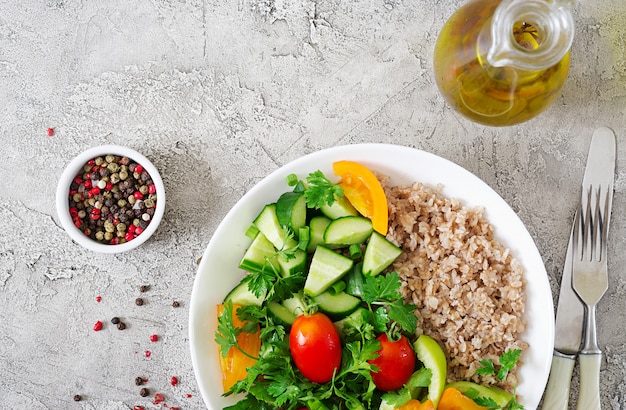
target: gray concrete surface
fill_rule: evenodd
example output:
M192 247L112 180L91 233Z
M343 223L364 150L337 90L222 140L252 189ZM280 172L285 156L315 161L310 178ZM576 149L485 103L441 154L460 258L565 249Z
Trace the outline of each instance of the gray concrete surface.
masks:
M223 216L244 193L271 171L302 155L339 144L382 142L417 147L454 161L488 182L513 208L527 226L542 255L556 300L566 244L592 130L600 125L613 128L618 136L618 157L610 256L610 289L598 307L600 345L606 352L601 371L602 405L608 409L626 409L626 287L624 239L626 229L626 4L621 0L585 1L575 5L576 30L570 75L561 96L547 112L524 125L502 128L483 127L460 117L445 104L434 83L432 57L434 42L446 18L464 2L457 0L225 0L142 0L132 1L0 0L0 371L0 409L128 409L139 403L151 409L154 393L163 393L167 405L191 410L204 407L194 380L188 345L188 305L198 259ZM147 155L160 170L169 196L165 218L155 236L138 250L116 256L95 254L74 244L60 226L54 203L56 183L67 162L86 148L105 143L124 144ZM151 395L142 399L134 378L145 377ZM114 315L122 318L129 326L121 332L108 322ZM96 320L106 322L102 332L91 330ZM143 307L134 305L140 295L147 301ZM140 294L139 285L151 285L150 291ZM157 343L149 342L151 333L161 336ZM170 384L171 375L179 378L177 387ZM45 135L48 127L54 128L54 136ZM572 398L578 389L574 376Z

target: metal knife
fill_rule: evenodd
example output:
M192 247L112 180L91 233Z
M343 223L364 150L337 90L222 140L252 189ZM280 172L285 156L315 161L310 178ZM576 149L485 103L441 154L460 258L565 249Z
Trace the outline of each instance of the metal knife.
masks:
M584 307L571 287L572 273L572 261L571 252L572 242L570 234L570 240L568 246L562 274L561 285L557 307L555 333L555 345L549 379L543 403L543 408L553 410L567 410L570 393L570 383L577 355L581 342L584 313Z
M577 355L581 345L584 316L584 308L572 287L572 260L571 253L572 241L570 236L562 277L557 309L555 332L555 344L551 369L548 383L543 403L543 408L553 410L567 410L570 393L570 382ZM599 133L603 135L608 132L613 134L611 130L603 127L595 131L589 151L585 172L584 181L589 179L594 170L613 158L613 165L615 160L615 143L613 143L613 150L612 154L596 147L595 135ZM577 204L577 213L581 205ZM578 219L576 214L574 221Z

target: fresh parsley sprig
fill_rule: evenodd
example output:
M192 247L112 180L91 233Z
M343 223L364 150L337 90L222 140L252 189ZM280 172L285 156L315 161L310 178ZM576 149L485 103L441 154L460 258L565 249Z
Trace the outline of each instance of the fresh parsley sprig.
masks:
M376 331L381 332L385 332L391 340L398 340L401 333L414 334L417 327L417 318L414 313L416 307L409 303L405 302L400 292L401 281L397 272L391 272L385 275L365 276L362 299L367 305L373 316L372 322Z
M226 357L229 350L234 347L240 351L245 355L253 359L259 359L256 357L251 355L242 348L238 343L237 336L241 333L245 332L252 333L257 329L257 324L254 322L248 322L242 327L235 327L233 314L234 315L238 313L233 311L233 303L229 301L225 303L223 312L218 319L218 325L215 337L216 343L220 346L222 357Z
M478 361L482 366L476 369L476 374L481 375L495 375L496 380L504 381L508 375L508 374L517 364L522 353L521 349L514 349L506 351L499 356L497 365L491 360L487 359ZM494 401L484 397L471 397L478 404L486 407L489 409L500 409ZM525 408L515 400L516 395L514 391L513 398L503 410L522 410Z
M308 208L319 209L324 206L333 204L337 198L343 197L343 189L338 185L332 182L319 170L311 173L306 177L306 181L300 181L295 174L290 174L287 178L288 184L294 187L294 192L304 192Z
M504 351L506 352L499 356L499 365L496 373L496 366L492 360L480 360L481 367L476 370L476 373L480 375L495 375L496 379L503 381L505 380L508 374L516 365L521 355L522 351L518 349Z

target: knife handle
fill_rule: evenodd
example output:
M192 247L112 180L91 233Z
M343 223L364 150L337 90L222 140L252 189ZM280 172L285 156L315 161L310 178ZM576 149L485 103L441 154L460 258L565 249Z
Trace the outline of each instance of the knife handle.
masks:
M600 409L599 375L602 357L602 353L598 353L594 354L579 354L580 372L580 388L577 409L580 410L593 410Z
M570 384L576 356L572 355L565 355L555 351L553 356L549 379L543 403L543 408L553 410L567 410L570 393Z

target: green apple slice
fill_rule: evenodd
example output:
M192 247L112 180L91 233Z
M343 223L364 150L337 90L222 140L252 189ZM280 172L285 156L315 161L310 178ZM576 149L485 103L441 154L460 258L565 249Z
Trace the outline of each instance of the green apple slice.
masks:
M500 408L505 408L513 398L512 394L495 386L485 386L467 381L459 381L448 384L446 388L450 387L456 389L463 394L471 399L475 399L480 397L492 399Z
M446 384L447 370L447 363L445 355L442 349L436 341L427 335L420 335L413 345L415 351L418 359L425 367L431 371L431 380L428 389L427 399L431 400L436 409L443 393L444 388Z

